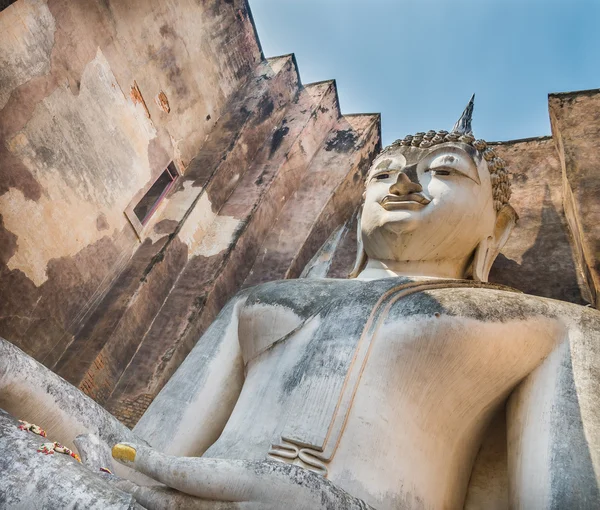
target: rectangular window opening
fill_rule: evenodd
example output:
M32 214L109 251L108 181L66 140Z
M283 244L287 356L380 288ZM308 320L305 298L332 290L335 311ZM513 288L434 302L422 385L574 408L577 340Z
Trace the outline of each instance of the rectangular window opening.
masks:
M133 209L134 213L143 226L147 223L158 207L161 202L173 185L178 175L175 165L171 162L166 169L158 178L138 203Z

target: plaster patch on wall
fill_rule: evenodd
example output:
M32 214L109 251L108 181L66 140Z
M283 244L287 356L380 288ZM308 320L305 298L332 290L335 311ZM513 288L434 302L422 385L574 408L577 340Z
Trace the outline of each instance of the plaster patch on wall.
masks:
M0 52L0 111L7 104L14 89L24 84L35 77L48 74L50 70L52 49L54 45L55 21L46 3L41 0L23 0L9 10L3 11L0 17L0 30L2 34ZM10 42L10 49L6 46Z
M205 192L201 197L191 213L188 217L179 233L180 239L188 245L190 257L200 255L208 257L218 254L227 248L233 240L241 221L233 217L225 216L219 216L213 212L210 201Z
M7 265L10 270L21 270L37 286L42 285L48 278L46 271L48 262L52 259L67 256L73 256L85 247L94 243L107 234L107 232L101 232L95 227L99 211L95 205L72 196L68 197L63 194L57 199L52 199L53 193L46 194L37 202L28 200L20 190L13 189L0 197L0 205L6 229L17 235L17 250L9 260ZM117 219L106 209L103 213L109 224L115 224ZM64 220L71 217L77 218L77 224L70 224Z
M161 219L166 219L176 221L178 222L182 220L193 201L195 197L199 195L202 191L202 187L194 187L194 181L183 181L182 187L175 192L169 199L164 209L161 214Z
M177 140L171 135L169 134L173 149L173 158L178 168L178 171L183 175L187 167L188 163L182 159L181 144L181 140Z
M98 50L96 58L87 65L82 76L79 96L73 96L66 85L61 86L37 105L28 124L8 142L8 148L31 171L43 190L41 198L37 201L27 200L21 192L14 188L0 197L0 206L6 228L17 236L18 249L8 263L8 268L21 270L38 286L47 280L46 268L50 260L74 255L113 231L122 229L128 223L123 212L131 199L130 189L141 189L151 177L147 152L148 144L153 135L147 124L147 119L136 114L134 107L124 96L103 54ZM100 231L96 226L98 215L104 213L107 227Z

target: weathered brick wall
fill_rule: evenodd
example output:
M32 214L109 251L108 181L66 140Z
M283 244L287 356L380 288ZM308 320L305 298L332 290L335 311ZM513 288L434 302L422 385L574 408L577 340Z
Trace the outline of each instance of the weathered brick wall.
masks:
M549 95L550 116L553 136L561 163L564 209L574 243L575 252L593 303L600 309L600 141L600 89Z
M128 425L133 425L223 306L250 277L262 282L270 273L259 253L276 257L281 276L296 276L330 232L354 209L360 181L380 145L379 115L341 116L335 82L329 81L302 86L293 55L263 60L246 1L238 0L183 5L180 0L129 0L125 2L22 0L2 13L14 32L0 36L2 54L10 55L1 80L10 86L0 92L0 149L5 179L0 183L1 255L0 333L104 405ZM183 174L147 226L136 234L123 212L140 197L172 159ZM287 231L288 244L277 243L277 229ZM18 221L27 214L29 222Z
M500 143L493 146L498 155L507 161L511 174L513 194L510 201L519 216L519 220L502 252L497 259L490 274L490 281L511 286L527 293L582 304L589 302L589 294L583 281L572 244L572 239L563 209L563 193L561 167L554 142L550 137L535 139Z
M184 171L225 109L232 95L247 81L262 58L246 0L187 3L181 0L130 0L124 1L76 0L19 0L0 12L3 29L0 34L0 238L0 334L48 366L54 367L113 283L115 276L127 270L139 242L123 211L141 196L172 159ZM170 112L163 111L153 99L162 91L169 102ZM150 238L142 250L149 253L160 240ZM129 92L135 83L140 94Z

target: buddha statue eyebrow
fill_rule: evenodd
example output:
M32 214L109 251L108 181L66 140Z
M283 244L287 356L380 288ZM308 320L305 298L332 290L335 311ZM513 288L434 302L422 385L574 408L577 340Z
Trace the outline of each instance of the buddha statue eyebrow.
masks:
M455 154L457 152L462 153L467 156L471 158L476 164L481 158L477 150L470 146L459 146L455 145L448 147L438 146L431 150L428 156L435 155L441 155L445 153L449 155Z

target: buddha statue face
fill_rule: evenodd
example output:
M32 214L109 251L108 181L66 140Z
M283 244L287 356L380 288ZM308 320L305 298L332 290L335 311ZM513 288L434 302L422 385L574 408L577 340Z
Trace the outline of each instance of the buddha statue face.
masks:
M421 260L447 258L463 259L474 251L478 244L493 231L496 216L493 204L490 176L485 162L472 147L461 143L447 143L427 149L401 146L377 158L367 177L361 229L365 250L369 257L386 260Z
M359 259L355 268L355 276L359 265L363 267L368 259L398 266L409 264L423 268L423 276L451 276L460 278L470 276L477 280L486 281L490 268L516 221L516 215L511 206L499 200L498 179L507 182L508 176L502 167L501 174L492 175L486 157L493 151L478 150L469 143L455 141L436 144L428 147L395 144L376 158L367 176L363 207L359 227ZM432 268L433 274L425 273Z

